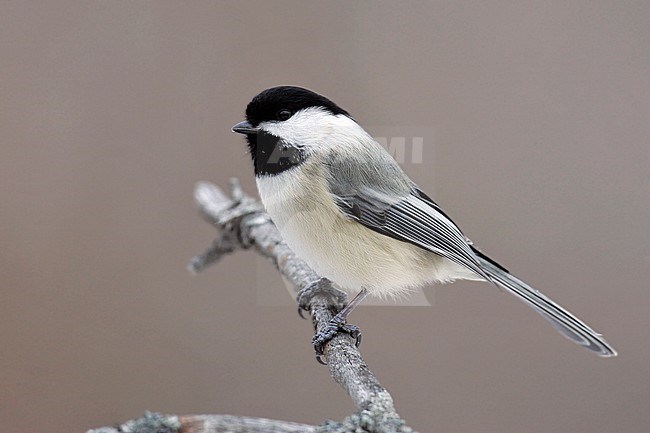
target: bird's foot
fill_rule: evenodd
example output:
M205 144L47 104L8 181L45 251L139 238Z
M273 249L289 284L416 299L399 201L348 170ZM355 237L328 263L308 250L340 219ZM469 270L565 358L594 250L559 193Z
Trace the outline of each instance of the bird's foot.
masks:
M319 363L325 365L327 364L322 358L324 354L324 346L339 333L347 333L355 342L355 346L359 347L361 340L361 333L359 328L354 325L346 323L345 318L342 318L337 315L333 317L323 330L319 332L313 337L312 342L316 354L316 358Z
M340 290L336 289L328 279L324 278L320 278L320 279L302 288L299 292L296 299L298 304L298 313L300 317L306 320L309 318L304 316L304 312L309 313L311 300L316 295L322 294L329 295L336 303L336 312L340 311L347 303L347 295Z

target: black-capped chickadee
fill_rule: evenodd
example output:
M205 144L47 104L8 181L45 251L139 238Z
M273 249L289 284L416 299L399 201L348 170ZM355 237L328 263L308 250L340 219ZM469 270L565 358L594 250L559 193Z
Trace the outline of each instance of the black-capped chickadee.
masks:
M386 150L373 139L347 112L325 97L304 88L281 86L265 90L253 98L246 108L246 120L232 127L232 131L245 135L253 161L257 185L262 202L288 245L319 274L332 280L345 290L358 295L333 318L331 329L351 329L345 323L349 312L368 295L388 297L404 294L414 287L434 282L448 282L462 279L487 281L502 287L539 313L564 336L603 357L615 356L616 352L600 335L562 307L511 274L503 267L480 252L438 205L412 182ZM321 345L335 334L316 337L316 343Z

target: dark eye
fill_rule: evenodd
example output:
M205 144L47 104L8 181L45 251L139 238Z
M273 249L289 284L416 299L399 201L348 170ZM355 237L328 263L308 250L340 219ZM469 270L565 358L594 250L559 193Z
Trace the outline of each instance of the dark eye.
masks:
M283 121L288 120L292 115L291 111L287 109L282 109L278 111L276 116L278 120Z

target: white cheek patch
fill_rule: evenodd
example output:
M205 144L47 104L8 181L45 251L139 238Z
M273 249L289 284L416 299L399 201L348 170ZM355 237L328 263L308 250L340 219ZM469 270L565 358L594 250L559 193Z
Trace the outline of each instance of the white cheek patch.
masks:
M288 144L296 146L306 145L320 140L323 134L322 126L327 125L327 117L334 117L330 114L321 108L312 107L299 111L286 121L272 121L260 123L259 127L270 134L281 138Z
M259 127L266 132L280 138L286 145L312 150L324 151L337 143L345 148L350 147L346 143L350 143L354 145L372 138L352 119L344 115L334 115L325 109L317 107L310 107L297 112L289 119L285 121L271 121L259 123Z

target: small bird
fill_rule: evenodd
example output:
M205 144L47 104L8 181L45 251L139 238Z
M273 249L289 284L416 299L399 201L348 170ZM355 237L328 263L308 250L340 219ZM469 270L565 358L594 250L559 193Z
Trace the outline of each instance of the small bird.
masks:
M322 354L322 346L340 330L358 336L358 328L346 323L348 314L367 296L392 297L406 294L415 287L436 282L443 283L458 280L487 281L503 288L540 314L567 338L603 357L616 356L616 351L597 333L571 313L515 276L477 249L445 212L408 177L389 153L360 126L349 113L327 98L307 89L291 86L280 86L264 90L252 99L245 110L246 120L232 127L232 131L245 135L254 166L256 181L262 202L289 247L314 270L356 296L332 320L327 332L315 336L314 345L318 354Z

